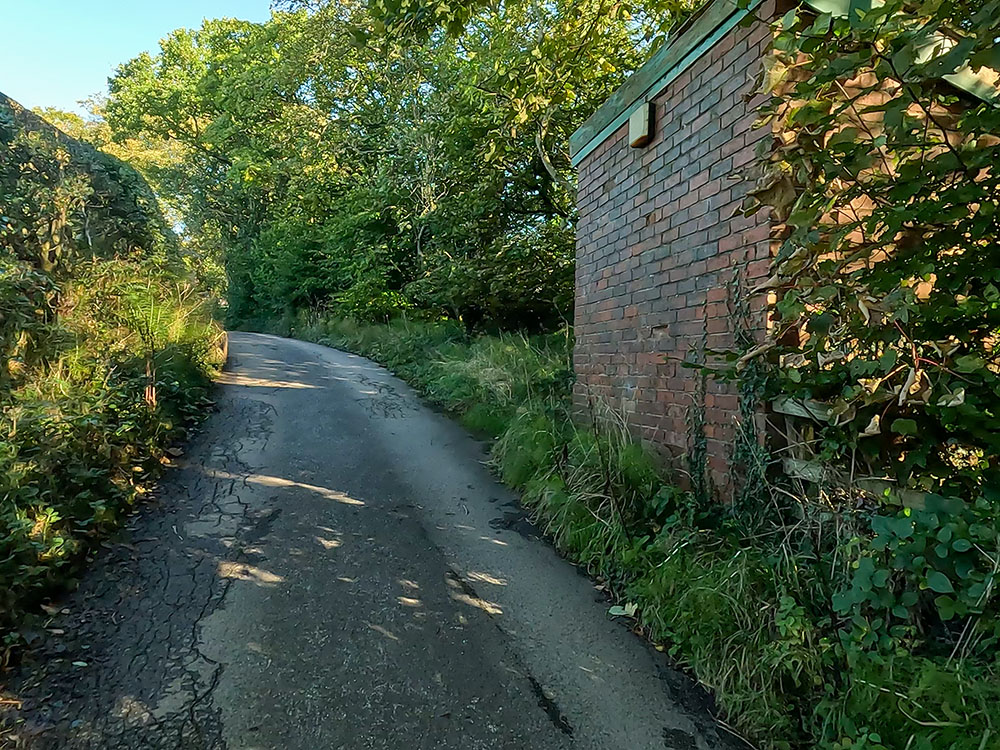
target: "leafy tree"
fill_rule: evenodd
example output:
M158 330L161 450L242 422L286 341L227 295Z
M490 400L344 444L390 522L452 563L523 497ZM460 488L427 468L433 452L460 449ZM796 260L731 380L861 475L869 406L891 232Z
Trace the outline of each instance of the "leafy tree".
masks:
M179 31L165 39L157 56L142 55L121 67L112 82L107 116L117 139L137 138L178 144L184 155L171 174L152 178L184 212L185 227L223 241L230 284L230 311L235 321L262 320L304 308L331 306L361 317L383 318L405 309L462 319L467 326L544 328L561 324L570 313L574 246L573 182L567 152L568 135L644 58L659 26L627 6L590 1L470 6L462 28L449 35L429 28L420 36L391 33L380 10L358 2L288 3L265 24L212 20L196 31Z

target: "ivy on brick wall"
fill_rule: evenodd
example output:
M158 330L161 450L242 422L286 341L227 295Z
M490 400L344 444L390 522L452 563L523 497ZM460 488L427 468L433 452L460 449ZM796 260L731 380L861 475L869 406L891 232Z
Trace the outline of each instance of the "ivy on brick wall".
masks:
M897 706L921 740L911 747L987 747L1000 736L987 711L971 708L964 687L993 679L1000 649L1000 612L995 591L1000 560L1000 241L1000 106L991 100L1000 63L1000 3L888 0L884 3L844 2L844 14L791 10L776 23L774 49L765 64L763 91L771 95L762 121L775 135L763 143L763 174L747 210L767 205L778 223L779 243L770 279L760 290L772 294L770 341L753 353L774 357L775 410L787 415L783 465L790 476L807 479L816 497L841 520L837 551L847 566L840 582L833 581L832 612L848 662L862 671L892 676L893 659L901 654L925 659L940 680L954 679L934 715L900 692Z

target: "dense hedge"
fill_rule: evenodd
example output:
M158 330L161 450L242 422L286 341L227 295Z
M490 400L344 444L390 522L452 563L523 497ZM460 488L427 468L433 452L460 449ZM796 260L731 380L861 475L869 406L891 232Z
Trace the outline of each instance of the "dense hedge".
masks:
M218 361L221 331L213 324L206 301L197 293L197 282L145 181L126 164L60 132L0 94L0 355L0 621L0 663L20 641L18 626L38 613L41 600L64 582L100 536L116 526L142 493L144 483L159 471L166 446L184 435L184 425L207 407L208 370Z

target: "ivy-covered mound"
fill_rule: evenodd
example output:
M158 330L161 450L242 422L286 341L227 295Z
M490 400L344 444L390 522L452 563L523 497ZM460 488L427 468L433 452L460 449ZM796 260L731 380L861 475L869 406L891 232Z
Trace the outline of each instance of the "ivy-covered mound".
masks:
M134 170L114 158L61 133L0 94L0 470L0 663L20 640L17 628L38 609L41 598L65 580L95 541L121 521L143 491L143 483L157 472L168 443L183 436L185 424L205 409L209 369L219 361L221 331L213 324L205 299L197 292L197 281L145 182Z

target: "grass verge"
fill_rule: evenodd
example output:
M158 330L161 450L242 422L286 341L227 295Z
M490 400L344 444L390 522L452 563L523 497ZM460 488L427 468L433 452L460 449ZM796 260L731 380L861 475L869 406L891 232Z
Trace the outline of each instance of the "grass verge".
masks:
M743 524L738 508L706 503L677 488L611 412L587 426L571 418L571 341L569 335L470 337L454 324L399 321L386 325L363 325L345 319L302 316L290 329L272 331L351 351L378 361L419 389L427 398L457 415L469 428L494 437L493 464L504 481L521 492L524 504L562 552L604 581L641 628L714 692L727 720L760 747L776 750L819 748L826 750L982 750L1000 746L996 708L1000 695L995 651L981 650L974 659L941 652L933 632L881 644L867 641L865 624L838 613L834 598L857 584L859 566L868 553L859 520L807 505L764 526Z

